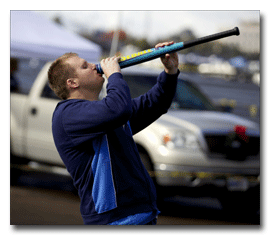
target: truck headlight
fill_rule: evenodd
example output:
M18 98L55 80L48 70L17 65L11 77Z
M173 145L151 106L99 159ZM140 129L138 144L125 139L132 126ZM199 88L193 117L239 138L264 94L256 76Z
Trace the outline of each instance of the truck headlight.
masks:
M170 149L180 148L184 148L194 150L196 150L200 148L200 145L197 136L190 132L185 131L181 132L177 132L169 134L164 135L163 138L163 142L166 147Z

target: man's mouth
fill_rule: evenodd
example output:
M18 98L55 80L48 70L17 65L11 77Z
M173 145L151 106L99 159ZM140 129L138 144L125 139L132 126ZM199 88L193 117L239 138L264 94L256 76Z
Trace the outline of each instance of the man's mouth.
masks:
M93 69L95 72L96 70L96 73L100 76L102 76L102 74L98 73L97 70L96 65Z

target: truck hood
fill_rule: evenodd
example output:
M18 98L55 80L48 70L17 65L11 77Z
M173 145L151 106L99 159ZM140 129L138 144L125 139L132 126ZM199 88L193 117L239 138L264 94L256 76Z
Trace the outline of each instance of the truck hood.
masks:
M213 111L187 111L170 111L165 115L163 115L160 119L161 122L166 122L166 125L170 125L173 128L179 128L194 129L203 133L204 134L210 133L213 134L226 134L234 131L234 127L238 125L246 127L246 134L253 136L260 136L260 129L259 124L230 113L226 113Z

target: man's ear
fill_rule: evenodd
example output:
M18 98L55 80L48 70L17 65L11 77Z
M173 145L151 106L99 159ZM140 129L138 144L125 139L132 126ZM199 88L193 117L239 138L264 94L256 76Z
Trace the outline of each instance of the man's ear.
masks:
M75 78L71 78L67 79L67 86L70 88L75 89L79 87L78 80Z

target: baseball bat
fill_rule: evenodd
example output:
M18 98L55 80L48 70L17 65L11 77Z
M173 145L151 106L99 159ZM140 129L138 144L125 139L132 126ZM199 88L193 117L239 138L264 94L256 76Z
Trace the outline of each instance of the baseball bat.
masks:
M239 31L238 27L233 28L233 29L214 34L203 37L196 39L190 41L184 42L175 43L171 45L158 48L153 48L136 53L132 54L133 55L124 56L120 58L119 63L121 69L124 68L155 59L164 55L168 53L172 53L178 51L191 47L208 42L235 35L240 35L240 31ZM100 63L95 65L98 73L103 74L103 71L101 66Z

